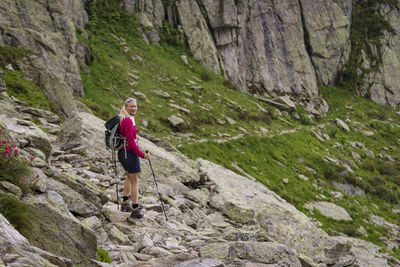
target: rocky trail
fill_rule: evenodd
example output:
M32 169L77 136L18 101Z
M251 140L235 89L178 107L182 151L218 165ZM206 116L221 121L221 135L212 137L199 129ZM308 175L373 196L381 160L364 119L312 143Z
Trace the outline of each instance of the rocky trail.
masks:
M72 266L76 264L89 266L399 266L398 260L380 252L380 248L368 242L348 237L330 237L317 224L263 185L208 161L200 159L192 161L169 146L161 147L145 138L140 139L141 149L151 151L153 166L169 220L165 219L148 162L143 160L140 181L140 201L145 211L145 218L138 220L128 220L130 213L117 211L115 186L117 182L122 196L123 180L123 169L118 165L118 179L114 178L110 152L103 147L104 122L90 113L77 113L61 125L51 113L27 107L23 103L4 94L0 104L5 107L0 115L0 124L20 147L23 155L35 157L32 163L34 174L40 176L33 194L21 198L30 205L38 215L36 232L31 234L29 241L14 230L2 215L0 223L1 258L5 266L42 266L44 262L61 266ZM110 264L96 261L97 246L108 251L112 260ZM2 191L22 197L11 189L2 182ZM34 117L43 123L40 127L30 122Z

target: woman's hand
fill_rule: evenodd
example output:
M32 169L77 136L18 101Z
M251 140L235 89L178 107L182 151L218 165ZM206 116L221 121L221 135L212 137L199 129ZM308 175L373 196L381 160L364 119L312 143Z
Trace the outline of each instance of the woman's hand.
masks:
M150 160L151 156L150 154L146 153L144 153L144 158Z

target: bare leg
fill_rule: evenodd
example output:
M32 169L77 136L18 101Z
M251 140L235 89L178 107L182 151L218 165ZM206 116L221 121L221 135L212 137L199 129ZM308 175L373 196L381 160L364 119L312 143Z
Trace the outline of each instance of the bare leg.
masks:
M124 184L123 196L128 196L131 192L131 180L130 182L131 176L129 175L130 174L126 172L126 176L127 176L125 181Z
M130 190L131 194L132 204L138 204L138 196L139 194L138 190L139 179L139 173L130 173L127 175L131 178L129 178L130 184Z

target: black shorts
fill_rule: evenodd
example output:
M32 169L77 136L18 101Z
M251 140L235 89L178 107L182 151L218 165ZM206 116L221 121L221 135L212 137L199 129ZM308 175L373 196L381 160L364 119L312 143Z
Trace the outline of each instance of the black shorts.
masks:
M127 157L125 159L125 151L122 149L118 151L118 159L122 165L126 172L127 171L129 173L137 173L141 172L140 165L140 161L139 156L135 155L133 151L127 150L126 152Z

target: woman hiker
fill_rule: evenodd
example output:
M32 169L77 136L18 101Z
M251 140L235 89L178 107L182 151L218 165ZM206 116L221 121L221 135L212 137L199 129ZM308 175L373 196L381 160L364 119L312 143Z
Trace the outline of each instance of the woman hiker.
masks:
M137 100L129 97L125 102L119 114L121 122L120 121L119 131L122 136L126 137L127 142L126 151L126 158L125 155L124 147L118 151L118 158L126 172L126 179L124 184L123 197L123 201L121 207L121 211L127 212L131 212L130 218L142 218L144 215L138 203L138 191L140 167L140 162L139 157L147 159L150 159L150 154L144 153L139 149L137 135L137 130L134 117L137 111ZM132 209L129 204L129 193L131 194Z

